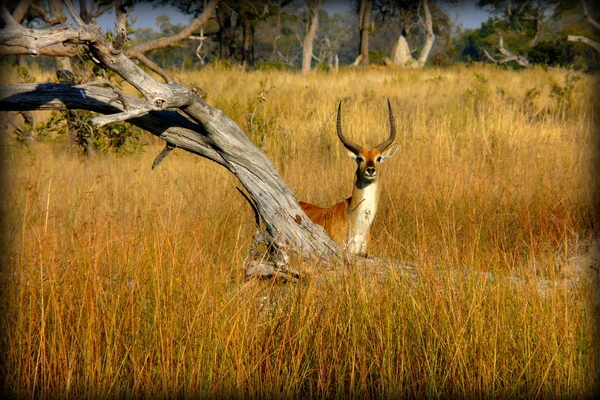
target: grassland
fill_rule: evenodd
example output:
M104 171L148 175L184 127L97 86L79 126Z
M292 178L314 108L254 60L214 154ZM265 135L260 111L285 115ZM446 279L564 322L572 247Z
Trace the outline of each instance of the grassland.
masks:
M341 278L307 276L297 284L280 285L262 281L244 282L242 265L254 231L252 212L235 190L236 180L217 165L178 150L153 171L149 168L162 145L149 135L145 153L126 156L100 155L88 160L66 144L41 143L24 149L5 136L2 148L3 236L0 271L4 395L41 398L188 397L388 398L393 397L591 397L600 376L596 282L578 273L573 261L583 259L592 238L593 156L595 78L559 70L509 71L478 65L446 69L341 71L337 74L298 75L263 71L250 73L214 68L181 75L182 83L202 86L208 101L234 119L265 152L300 199L327 206L349 195L354 165L334 136L336 102L344 99L344 125L347 136L364 145L380 142L387 132L386 97L394 106L398 129L399 153L382 167L385 189L370 248L377 255L418 263L418 284L391 269L385 282L352 271ZM433 265L523 277L525 283L517 287L468 275L440 276ZM537 284L541 279L559 282L566 275L577 275L577 290L558 283L541 293Z

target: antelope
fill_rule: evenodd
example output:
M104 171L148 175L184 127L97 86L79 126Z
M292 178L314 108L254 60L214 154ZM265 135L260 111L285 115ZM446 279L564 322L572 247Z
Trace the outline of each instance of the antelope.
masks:
M390 133L387 139L370 150L354 143L344 137L341 124L341 102L339 103L337 115L337 136L347 150L350 157L356 161L357 167L351 196L328 208L324 208L305 202L300 202L300 206L312 222L322 226L329 237L351 255L368 256L367 249L370 232L377 210L380 192L379 187L379 165L394 155L397 150L397 144L392 145L396 134L395 124L391 105L388 99L388 105L390 128Z

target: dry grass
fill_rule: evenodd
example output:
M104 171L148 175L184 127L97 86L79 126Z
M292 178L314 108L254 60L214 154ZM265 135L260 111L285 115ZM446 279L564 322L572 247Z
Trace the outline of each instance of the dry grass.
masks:
M572 257L582 254L591 237L592 128L595 124L590 89L596 81L583 75L562 98L551 98L552 85L565 88L565 70L515 72L479 66L417 71L341 71L338 75L314 74L307 77L275 72L246 73L213 69L182 75L184 84L197 83L207 92L207 101L225 111L259 144L300 198L326 206L349 194L353 167L333 133L337 101L344 99L344 126L348 136L365 145L381 141L387 130L385 98L392 100L399 129L400 152L384 166L385 193L371 248L376 254L420 263L418 285L392 270L386 283L356 273L280 286L267 282L243 282L242 261L250 245L254 219L246 203L235 191L236 181L218 166L178 150L155 171L149 170L160 144L149 145L145 154L124 157L101 156L88 160L50 144L23 149L6 142L3 147L2 204L4 235L1 266L4 394L46 398L271 396L297 398L432 397L589 397L596 387L600 370L596 326L598 310L590 300L596 293L585 278L577 291L556 284L540 295L536 280L559 278ZM522 287L457 274L452 280L435 273L437 264L504 275L517 274L528 280Z

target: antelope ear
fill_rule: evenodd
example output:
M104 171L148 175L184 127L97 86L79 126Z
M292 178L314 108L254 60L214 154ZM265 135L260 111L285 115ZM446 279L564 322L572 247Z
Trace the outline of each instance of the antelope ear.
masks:
M382 153L381 154L381 159L380 163L381 163L387 159L390 158L395 155L396 152L398 148L398 144L394 144Z
M348 156L354 160L356 160L357 156L358 155L353 152L349 150L347 150L347 152Z

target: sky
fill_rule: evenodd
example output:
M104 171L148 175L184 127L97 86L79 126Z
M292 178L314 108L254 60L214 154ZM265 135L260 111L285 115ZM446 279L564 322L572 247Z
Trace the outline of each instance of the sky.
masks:
M172 7L168 6L155 7L151 4L144 3L136 5L128 14L138 17L138 19L134 26L138 28L155 28L156 24L156 16L165 14L170 16L171 20L174 24L187 24L190 20L190 16L181 13ZM444 7L452 18L462 24L463 29L471 29L478 28L482 22L488 19L489 15L488 13L475 7L475 0L463 0L454 5L445 5ZM351 1L346 0L328 0L323 7L329 12L344 12L350 8ZM99 25L104 28L114 28L114 12L112 11L100 17L98 20Z
M479 28L482 22L486 21L490 15L488 12L476 8L475 1L460 1L458 4L444 7L449 13L450 17L462 24L463 29L472 29Z

